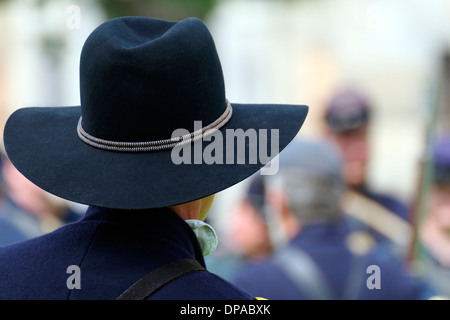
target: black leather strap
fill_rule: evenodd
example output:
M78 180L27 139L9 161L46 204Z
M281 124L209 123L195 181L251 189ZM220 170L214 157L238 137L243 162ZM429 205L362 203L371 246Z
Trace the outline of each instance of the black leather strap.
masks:
M182 276L194 272L207 270L195 259L182 259L164 265L149 273L137 281L119 296L116 300L143 300L149 297L153 293L168 283Z

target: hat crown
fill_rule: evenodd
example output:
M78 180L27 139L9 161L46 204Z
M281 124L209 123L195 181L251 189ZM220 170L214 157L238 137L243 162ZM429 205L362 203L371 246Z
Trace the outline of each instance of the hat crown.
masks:
M296 139L289 144L279 155L280 170L289 169L296 169L316 175L339 180L341 179L342 156L333 144L327 141L319 141L300 139Z
M440 137L434 142L433 151L433 159L436 166L445 167L450 168L450 133L446 133Z
M181 127L193 132L194 121L201 121L206 125L213 122L224 112L226 104L223 76L221 66L213 40L207 28L199 19L191 18L178 22L172 22L142 17L127 17L110 20L93 31L86 41L81 54L80 69L80 87L83 128L90 134L101 139L117 141L150 141L170 138L173 131Z
M363 94L357 90L353 89L344 89L344 90L337 92L332 98L325 111L325 119L329 127L334 131L339 132L357 128L365 125L368 123L370 116L370 107L369 102Z

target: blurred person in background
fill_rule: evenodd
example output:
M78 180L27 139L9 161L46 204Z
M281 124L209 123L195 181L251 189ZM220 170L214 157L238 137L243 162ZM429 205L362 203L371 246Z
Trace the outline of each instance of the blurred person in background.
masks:
M420 250L423 255L420 260L420 264L421 270L426 278L434 285L441 295L450 296L450 134L445 134L434 143L433 154L434 177L432 183L429 196L429 206L424 217L419 226Z
M3 155L1 162L1 167L3 198L0 204L0 245L8 244L36 237L52 231L67 223L74 222L81 218L82 214L69 206L67 201L52 195L43 190L32 183L26 178L15 168L7 157Z
M273 248L267 219L265 209L263 175L258 173L249 178L250 182L242 198L238 199L237 203L233 205L230 211L227 215L227 223L224 231L223 240L214 253L205 258L209 269L227 279L232 279L236 271L258 262L265 258L272 252Z
M251 293L256 293L265 298L274 299L427 299L434 295L434 290L424 282L412 276L398 257L370 244L361 232L356 232L350 228L347 217L340 208L340 202L346 189L346 184L341 178L342 164L339 152L329 143L298 140L293 142L280 153L280 168L277 175L264 177L266 192L266 200L270 207L273 220L272 227L278 227L277 233L284 235L285 245L279 244L270 257L258 264L241 270L233 280L236 285Z
M396 251L400 256L405 256L411 241L412 230L407 220L408 214L408 206L397 198L393 196L375 191L368 185L367 177L368 169L371 160L369 131L373 107L366 96L361 91L351 88L346 88L336 92L327 105L325 112L325 119L327 130L326 135L340 150L343 160L343 177L349 188L343 203L345 213L352 217L353 228L367 230L375 243L384 245L387 249Z

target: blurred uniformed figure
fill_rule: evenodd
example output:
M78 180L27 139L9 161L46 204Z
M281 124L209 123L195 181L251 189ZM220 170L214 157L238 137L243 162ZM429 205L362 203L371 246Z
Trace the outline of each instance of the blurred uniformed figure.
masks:
M214 253L205 258L209 270L227 279L232 279L236 271L258 262L267 257L273 251L273 244L270 235L270 231L264 211L262 207L263 193L261 189L262 185L263 176L258 172L250 178L250 183L246 191L241 198L234 202L229 213L227 213L227 221L224 227L221 244Z
M367 241L362 233L356 233L349 227L348 216L344 215L339 206L346 187L341 177L341 159L334 147L327 143L296 140L280 153L280 167L277 175L264 177L266 202L271 209L271 228L278 229L278 246L271 257L256 265L243 270L233 280L235 284L251 293L256 293L268 299L425 299L431 297L434 292L431 288L408 273L399 259ZM280 241L283 236L285 241Z
M27 179L14 167L6 156L2 155L0 166L1 170L2 188L3 196L0 202L0 245L4 245L21 241L33 238L55 230L63 225L79 220L82 216L78 209L72 208L67 201L48 193L32 183Z
M327 137L333 141L341 152L343 160L343 177L349 188L346 194L343 204L345 213L352 217L352 221L355 229L364 229L375 242L395 251L401 255L405 255L412 239L412 230L407 220L408 216L408 206L401 201L392 196L371 190L366 178L368 167L370 163L370 139L369 135L372 107L367 97L361 92L355 89L347 88L337 92L330 100L325 111L325 120L327 127Z
M426 210L424 218L419 227L419 237L421 246L419 247L420 257L420 268L428 280L434 285L441 295L450 296L450 135L446 134L437 140L434 145L433 155L434 177L430 191L428 203L429 203L428 210Z

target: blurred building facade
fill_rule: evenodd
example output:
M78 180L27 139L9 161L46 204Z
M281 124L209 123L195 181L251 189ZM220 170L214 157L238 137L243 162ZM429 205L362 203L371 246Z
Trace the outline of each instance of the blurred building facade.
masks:
M408 201L414 193L418 179L419 163L424 152L429 113L433 106L435 90L439 85L443 53L450 48L450 3L444 0L422 1L357 0L282 1L245 0L223 0L209 17L208 22L212 30L223 66L228 98L235 102L285 103L306 104L310 106L310 113L299 135L314 136L320 135L323 129L322 113L325 104L336 89L346 86L354 86L365 92L370 98L375 109L371 129L372 150L373 158L370 165L369 182L374 188L388 192ZM216 201L218 210L230 200L224 194L224 202Z
M82 45L89 34L103 19L103 13L93 1L80 0L76 1L54 1L23 0L19 1L0 1L0 122L3 126L7 117L16 109L25 106L51 106L55 105L64 106L79 105L79 59Z

